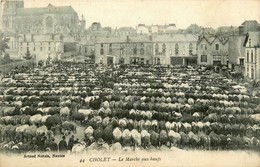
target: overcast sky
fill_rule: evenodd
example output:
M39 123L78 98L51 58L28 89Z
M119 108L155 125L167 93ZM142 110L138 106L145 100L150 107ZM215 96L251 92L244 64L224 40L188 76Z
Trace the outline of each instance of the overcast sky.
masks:
M50 3L56 6L72 6L79 15L79 16L84 15L86 20L86 27L88 27L94 22L100 22L103 27L107 26L116 27L129 26L136 27L138 23L149 24L160 24L175 23L178 28L185 28L194 23L206 27L211 27L215 28L221 26L238 26L242 24L244 20L257 20L260 24L260 0L187 0L25 0L25 7L45 7Z

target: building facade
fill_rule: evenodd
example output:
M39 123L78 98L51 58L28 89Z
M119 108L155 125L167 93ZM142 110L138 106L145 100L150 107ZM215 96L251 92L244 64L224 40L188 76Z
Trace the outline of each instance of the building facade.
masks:
M228 44L229 42L229 50L228 48L229 55L228 60L229 58L229 68L231 68L231 69L239 72L243 72L246 76L245 69L245 63L246 59L245 54L246 56L246 47L244 47L244 43L247 37L248 33L249 32L253 32L260 31L260 26L257 21L253 20L247 20L241 24L238 29L238 32L236 33L231 34L229 37Z
M95 44L95 63L108 64L108 65L113 64L152 64L152 43L149 39L148 37L140 36L135 37L123 36L125 37L119 36L121 37L117 37L103 38L98 40Z
M63 36L60 34L43 34L33 35L23 34L19 39L19 44L18 55L23 59L28 51L30 54L35 57L37 61L55 60L60 59L60 57L64 50Z
M203 36L200 39L198 42L198 65L204 65L208 66L211 65L215 66L224 65L228 65L228 40L227 38L213 37L207 38Z
M244 45L246 54L245 57L245 75L246 77L256 81L260 81L260 31L255 31L257 32L248 32Z
M153 64L174 65L192 65L197 64L197 37L191 34L177 34L173 35L167 35L157 36L153 38Z
M61 33L65 34L74 33L78 33L82 31L85 27L85 19L79 20L78 16L74 9L70 6L57 7L50 4L46 7L42 8L24 8L24 4L23 0L7 0L3 2L3 11L2 22L3 28L16 33L21 34L32 34L55 33Z

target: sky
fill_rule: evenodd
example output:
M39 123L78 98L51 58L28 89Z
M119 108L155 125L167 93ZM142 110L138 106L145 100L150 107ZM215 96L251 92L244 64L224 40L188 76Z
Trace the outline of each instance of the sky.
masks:
M257 20L260 24L260 0L25 0L25 7L45 7L50 3L55 6L72 6L79 16L84 15L86 20L86 27L88 27L94 22L100 22L103 28L107 26L112 27L112 28L130 26L134 28L139 24L144 24L148 25L157 24L167 24L172 23L176 24L177 28L186 28L191 24L197 24L204 27L211 27L216 28L220 26L239 26L246 20Z

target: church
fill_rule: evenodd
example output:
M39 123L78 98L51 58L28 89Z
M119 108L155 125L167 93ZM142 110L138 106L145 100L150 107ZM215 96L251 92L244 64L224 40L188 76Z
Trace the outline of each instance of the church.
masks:
M37 61L39 60L56 59L63 53L64 39L63 37L69 37L74 38L79 35L84 33L85 27L85 20L83 16L80 20L76 11L70 6L54 6L50 4L46 7L40 8L24 8L24 0L7 0L2 3L2 27L5 33L9 39L9 49L5 50L11 55L9 56L23 59L23 58L27 52L35 56Z
M85 25L85 20L82 15L82 19L80 20L75 10L70 6L54 6L50 4L46 7L40 8L24 8L24 0L7 0L3 2L2 25L5 30L11 31L18 34L39 34L54 33L71 34L76 34L80 33L84 31Z

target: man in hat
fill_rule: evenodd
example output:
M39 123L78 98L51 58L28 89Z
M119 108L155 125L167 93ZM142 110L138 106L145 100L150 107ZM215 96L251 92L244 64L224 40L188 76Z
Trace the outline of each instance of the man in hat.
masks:
M37 138L33 137L32 142L32 149L33 151L37 151L38 150L38 146L36 142L36 139Z
M74 136L73 134L69 140L68 145L68 150L72 150L73 145L75 144Z
M49 148L53 151L58 151L58 147L57 143L56 143L54 138L52 138L49 144Z
M67 143L65 139L65 136L63 136L61 141L59 143L59 151L66 151L67 149Z

